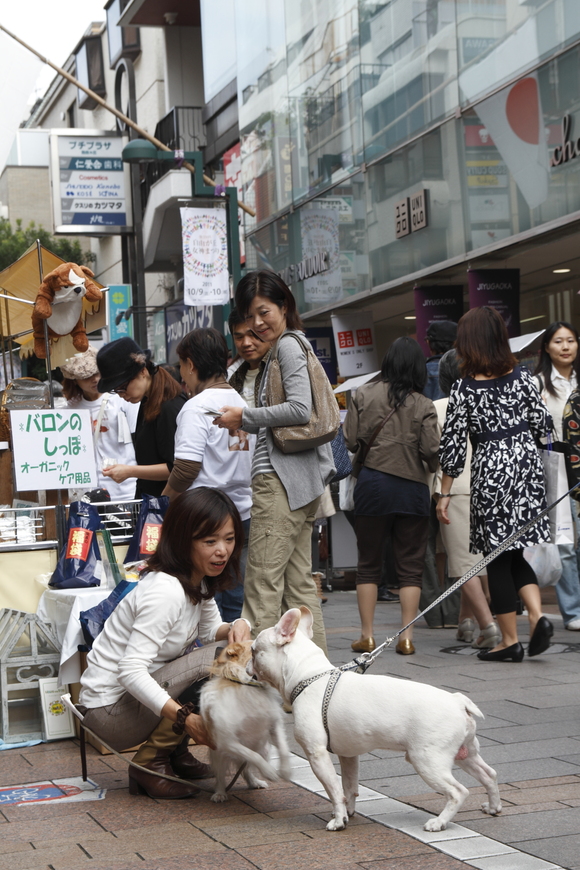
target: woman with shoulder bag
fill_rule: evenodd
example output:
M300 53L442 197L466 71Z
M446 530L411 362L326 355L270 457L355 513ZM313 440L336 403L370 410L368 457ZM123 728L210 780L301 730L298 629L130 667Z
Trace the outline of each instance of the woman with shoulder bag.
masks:
M348 448L353 451L359 448L357 459L362 462L354 494L355 528L358 552L356 586L362 633L360 639L351 645L356 652L371 652L376 646L373 635L373 621L381 572L385 535L391 535L400 593L402 625L408 624L417 614L429 527L430 499L423 462L434 472L438 466L439 437L436 412L432 401L422 395L427 375L425 360L419 345L412 338L402 337L395 341L383 360L381 379L358 388L350 403L343 429ZM411 626L400 637L395 651L408 656L416 651L412 642L413 630Z
M311 550L312 527L321 495L335 473L330 442L296 453L284 453L277 445L273 431L277 427L305 426L311 421L313 398L306 349L309 345L302 332L302 323L291 291L277 274L265 270L249 272L239 283L235 295L236 308L261 340L274 345L263 376L258 405L254 408L223 406L215 424L230 430L242 429L258 435L252 466L252 491L253 501L245 585L243 615L250 620L256 633L275 624L286 609L306 604L313 613L314 642L326 651L326 641L321 609L312 575ZM269 381L274 370L273 363L277 358L284 399L276 404L269 404Z
M492 307L471 308L459 321L456 345L462 379L452 386L441 441L440 460L443 473L437 511L439 522L449 524L448 508L453 481L462 473L466 460L468 434L473 448L471 468L470 550L487 555L546 508L543 464L536 445L553 423L529 372L518 364L509 346L507 329L501 315ZM517 604L519 595L527 608L530 629L529 657L537 655L548 648L554 627L542 613L541 598L536 576L523 555L524 548L550 541L549 519L546 515L488 565L488 582L493 607L502 635L500 643L492 649L483 649L476 655L483 661L522 661L525 654L517 633Z

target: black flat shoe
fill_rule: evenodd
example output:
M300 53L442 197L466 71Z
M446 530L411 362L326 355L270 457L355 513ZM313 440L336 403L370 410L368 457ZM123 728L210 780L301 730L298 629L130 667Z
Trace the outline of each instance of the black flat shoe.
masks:
M552 623L546 617L542 616L538 621L529 642L528 651L528 656L531 657L538 655L547 650L550 645L550 638L552 637L554 630Z
M388 590L381 592L377 595L377 600L380 601L399 602L400 600L399 596L392 593Z
M508 647L494 652L487 650L480 650L477 654L478 660L496 662L503 661L521 662L524 657L524 650L522 644L518 642Z

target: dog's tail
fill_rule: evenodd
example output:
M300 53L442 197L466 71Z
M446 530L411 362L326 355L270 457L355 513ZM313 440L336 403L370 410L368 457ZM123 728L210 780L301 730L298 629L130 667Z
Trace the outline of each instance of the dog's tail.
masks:
M456 698L462 705L468 713L475 717L483 719L484 715L471 699L461 693L453 693Z
M228 744L226 752L228 756L239 762L245 762L254 766L267 779L271 781L280 781L280 776L273 766L258 753L239 742L235 741Z

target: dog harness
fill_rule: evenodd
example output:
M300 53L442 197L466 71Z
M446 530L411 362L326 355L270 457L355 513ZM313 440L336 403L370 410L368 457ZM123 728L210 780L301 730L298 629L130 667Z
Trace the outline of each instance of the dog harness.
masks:
M291 695L291 703L293 703L302 692L305 689L314 682L323 677L328 675L329 677L324 693L322 703L322 716L323 724L327 738L327 751L332 752L330 744L330 736L328 722L328 710L333 693L340 678L345 670L351 670L354 663L350 663L341 667L326 671L302 681L295 687Z

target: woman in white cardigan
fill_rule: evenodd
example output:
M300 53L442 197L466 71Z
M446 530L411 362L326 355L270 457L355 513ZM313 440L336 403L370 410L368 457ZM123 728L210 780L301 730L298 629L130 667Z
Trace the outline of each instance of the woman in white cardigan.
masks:
M200 682L207 678L219 644L250 639L250 625L245 619L223 624L213 595L237 579L243 533L239 512L226 494L203 486L181 494L171 503L165 518L157 551L149 560L147 571L134 589L119 604L107 620L87 659L87 668L81 678L82 687L78 707L85 717L85 723L115 749L121 750L143 743L133 760L152 773L130 768L129 783L130 794L146 793L155 798L174 799L193 797L198 789L164 779L158 773L194 780L210 775L209 767L197 761L187 749L190 738L196 743L212 746L197 710Z

